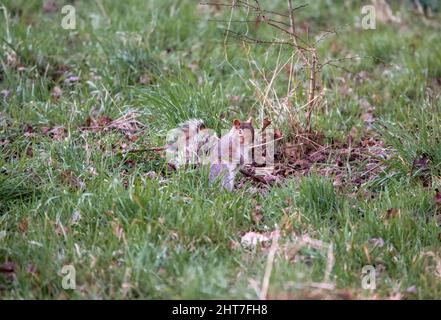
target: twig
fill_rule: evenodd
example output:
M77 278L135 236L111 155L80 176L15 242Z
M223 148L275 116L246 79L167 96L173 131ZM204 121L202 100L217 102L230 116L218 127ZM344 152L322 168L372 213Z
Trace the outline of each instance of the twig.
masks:
M315 103L314 103L316 79L317 65L317 56L315 48L312 52L311 64L310 71L309 83L308 102L309 102L308 107L307 116L307 120L306 124L307 130L309 133L311 130L311 117L314 107Z
M275 231L275 236L273 237L271 246L268 255L265 271L260 293L260 300L266 300L267 298L268 290L270 281L270 277L272 272L272 268L274 263L275 253L277 252L279 245L278 247L279 231L277 224L274 233Z

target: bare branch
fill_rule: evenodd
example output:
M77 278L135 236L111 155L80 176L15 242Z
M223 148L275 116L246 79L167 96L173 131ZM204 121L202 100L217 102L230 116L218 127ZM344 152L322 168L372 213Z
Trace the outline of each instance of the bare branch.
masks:
M230 33L237 38L243 41L248 43L261 44L269 44L275 45L277 44L294 46L291 42L287 41L269 40L263 40L250 37L246 35L244 35L229 29L225 29L225 32Z

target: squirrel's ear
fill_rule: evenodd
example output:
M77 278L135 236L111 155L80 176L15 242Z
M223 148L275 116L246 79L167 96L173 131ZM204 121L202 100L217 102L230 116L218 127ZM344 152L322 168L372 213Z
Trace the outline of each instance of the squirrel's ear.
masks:
M233 120L233 124L236 129L240 128L241 123L240 122L238 119L234 119L236 120Z
M245 122L246 123L251 123L253 119L251 115Z

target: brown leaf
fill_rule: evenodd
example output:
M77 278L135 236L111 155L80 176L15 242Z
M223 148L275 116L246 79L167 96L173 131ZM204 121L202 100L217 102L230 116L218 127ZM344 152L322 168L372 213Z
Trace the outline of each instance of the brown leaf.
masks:
M28 263L27 267L26 268L26 272L30 274L35 277L39 276L38 275L37 269L35 267L32 263Z
M40 130L41 134L45 135L50 134L48 133L52 130L51 129L50 127L41 127L41 128Z
M259 233L253 232L248 232L242 236L241 239L241 243L244 247L248 247L252 248L257 246L257 244L261 244L270 240L271 239L267 236Z
M26 155L30 157L33 157L33 150L32 145L29 145L26 149Z
M339 187L343 185L342 177L341 174L339 174L334 177L333 186L335 187Z
M369 251L366 245L362 245L363 250L367 260L368 264L371 264L371 258L369 252Z
M59 223L57 223L55 227L55 231L58 236L65 235L69 233L70 231L71 230L67 227L66 227Z
M43 12L48 13L52 13L56 11L57 11L57 6L55 2L56 1L50 0L44 0L43 5Z
M377 19L383 23L387 24L390 23L400 23L401 19L393 14L392 10L388 3L384 0L371 0L371 1L374 6L376 14Z
M417 293L417 287L414 285L411 286L406 289L407 294L408 293L415 294Z
M7 261L0 265L0 274L4 274L7 280L14 280L16 277L15 273L16 269L16 266L14 262L10 261Z
M281 139L283 136L280 130L279 129L275 129L274 132L274 137L275 141L277 139Z
M151 84L151 79L149 75L148 74L144 74L140 76L139 81L140 84L145 85Z
M109 124L109 123L113 121L112 120L111 118L105 115L104 115L97 117L96 124L99 126L105 126Z
M32 125L30 124L25 124L23 128L24 133L26 134L30 134L34 133L34 130Z
M261 128L262 133L271 123L271 120L267 118L266 117L263 121L262 126L262 130Z
M240 101L240 96L235 95L231 95L229 98L232 103L236 103Z
M7 261L0 265L0 273L10 273L15 272L16 264L11 261Z
M440 193L437 189L436 192L436 193L433 199L434 199L434 200L437 205L441 205L441 191Z
M18 227L20 231L20 232L25 233L27 232L28 228L28 222L27 218L22 218L19 223Z
M61 174L61 179L63 183L68 185L68 187L74 189L74 190L81 189L85 186L83 182L75 176L73 172L72 171L68 169L69 170L64 170Z
M229 249L234 250L239 248L240 246L240 245L237 241L233 240L232 239L229 243Z
M66 130L64 127L60 126L55 126L51 131L52 139L55 141L59 141L63 140L66 136Z
M120 222L116 219L114 219L111 224L112 226L112 231L113 235L114 235L121 241L122 239L125 243L125 234L123 229L119 223Z
M380 248L384 246L384 240L381 238L371 238L368 242L375 247L380 247Z
M385 219L387 223L390 219L400 217L400 209L398 208L392 208L387 210Z
M414 168L419 169L427 169L429 160L428 156L425 154L422 155L422 156L414 160L413 165Z
M253 210L251 216L253 222L257 224L261 221L263 217L261 209L262 209L261 205L256 205Z
M60 87L56 86L52 89L52 90L51 94L54 99L57 100L61 97L62 93L62 89Z

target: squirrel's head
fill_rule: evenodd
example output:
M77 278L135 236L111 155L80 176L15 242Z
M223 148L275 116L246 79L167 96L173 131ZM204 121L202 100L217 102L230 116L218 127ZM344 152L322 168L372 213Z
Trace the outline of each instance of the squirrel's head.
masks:
M249 117L245 122L241 122L241 121L237 119L233 120L233 125L231 129L232 133L239 138L240 144L246 145L247 146L251 146L254 142L254 129L252 125L252 117Z

